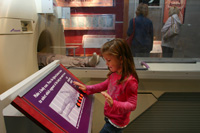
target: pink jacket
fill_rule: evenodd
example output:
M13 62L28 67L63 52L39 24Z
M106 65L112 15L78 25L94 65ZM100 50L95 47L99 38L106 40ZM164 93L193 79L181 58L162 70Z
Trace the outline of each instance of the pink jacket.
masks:
M112 73L109 77L108 79L101 83L93 85L89 85L85 87L87 87L87 92L85 92L89 95L90 94L96 93L107 90L107 92L113 99L113 105L111 108L106 101L105 103L104 110L104 115L110 119L115 125L122 127L127 126L130 120L130 118L129 118L131 111L132 111L136 109L137 101L137 95L138 83L136 79L132 76L129 77L126 81L121 84L118 85L117 82L121 77L121 75L119 75L116 73Z

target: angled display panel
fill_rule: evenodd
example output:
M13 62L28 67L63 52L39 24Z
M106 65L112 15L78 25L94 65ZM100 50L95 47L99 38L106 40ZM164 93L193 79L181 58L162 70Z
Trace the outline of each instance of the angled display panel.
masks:
M12 104L28 117L30 118L46 130L52 132L80 132L85 133L90 132L90 128L92 103L92 97L85 94L79 90L77 88L73 83L73 81L81 82L77 78L70 73L66 68L60 65L44 78L36 85L21 97L19 96L14 100Z

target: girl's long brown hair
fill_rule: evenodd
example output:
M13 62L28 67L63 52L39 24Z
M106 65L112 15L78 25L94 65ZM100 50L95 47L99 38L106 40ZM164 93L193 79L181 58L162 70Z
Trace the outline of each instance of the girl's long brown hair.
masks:
M122 74L121 78L118 82L118 84L122 83L122 82L127 79L125 79L126 75L128 78L128 76L133 75L137 80L139 83L139 79L135 69L135 66L132 54L130 49L128 45L124 39L117 38L115 39L105 43L102 47L101 50L101 54L105 53L106 51L106 53L116 56L119 60L120 56L123 62L122 67ZM111 75L113 73L110 71L107 76Z

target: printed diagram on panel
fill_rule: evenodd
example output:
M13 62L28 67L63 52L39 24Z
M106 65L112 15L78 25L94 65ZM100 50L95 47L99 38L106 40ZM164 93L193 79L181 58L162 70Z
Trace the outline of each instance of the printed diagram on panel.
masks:
M49 106L56 112L71 124L75 127L78 128L81 117L82 112L84 105L85 100L82 94L75 90L71 85L66 82L65 82L57 94L52 101ZM66 77L68 82L73 82L71 79L71 78Z

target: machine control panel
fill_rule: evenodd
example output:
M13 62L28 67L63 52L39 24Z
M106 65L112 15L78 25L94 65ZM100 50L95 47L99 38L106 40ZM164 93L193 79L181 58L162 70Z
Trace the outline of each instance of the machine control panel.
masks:
M21 21L21 25L23 33L24 32L32 32L33 30L32 25L32 21Z
M14 19L3 18L1 19L0 20L0 27L3 27L1 28L0 29L0 35L16 34L20 34L33 33L33 27L32 29L33 23L33 21L32 20L28 20Z

